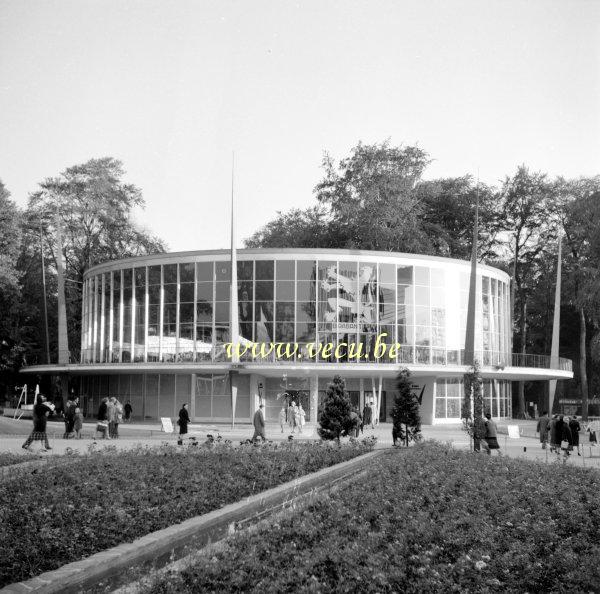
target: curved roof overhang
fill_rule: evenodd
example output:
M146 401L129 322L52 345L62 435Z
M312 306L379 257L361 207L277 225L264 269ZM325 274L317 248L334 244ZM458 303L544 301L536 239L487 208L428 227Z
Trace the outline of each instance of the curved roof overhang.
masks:
M305 248L252 248L235 250L238 260L256 259L261 260L279 260L292 258L309 260L320 259L353 258L366 262L374 260L380 263L403 261L415 264L446 264L463 267L470 269L470 261L429 255L395 252L341 249ZM84 274L85 278L100 273L131 267L196 262L211 260L229 260L231 255L230 250L204 250L200 251L171 252L127 258L105 262L91 267ZM478 269L492 274L508 283L510 276L500 269L478 262Z
M468 370L467 366L428 365L411 364L407 365L367 363L306 363L300 364L288 363L151 363L107 363L95 364L40 365L23 368L20 373L41 375L66 373L74 375L104 374L171 373L220 373L235 371L246 374L254 373L270 377L278 377L285 373L296 376L307 375L332 375L339 374L345 377L379 377L394 378L401 368L407 368L413 377L430 377L461 378ZM490 379L514 381L564 380L573 379L573 372L561 370L529 367L500 367L481 367L481 374L484 379Z

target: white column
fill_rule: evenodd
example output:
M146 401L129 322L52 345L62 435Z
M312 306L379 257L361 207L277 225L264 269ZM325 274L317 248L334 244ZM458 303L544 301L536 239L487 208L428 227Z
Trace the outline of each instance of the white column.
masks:
M311 375L309 379L310 401L310 422L315 424L317 423L318 405L318 375Z

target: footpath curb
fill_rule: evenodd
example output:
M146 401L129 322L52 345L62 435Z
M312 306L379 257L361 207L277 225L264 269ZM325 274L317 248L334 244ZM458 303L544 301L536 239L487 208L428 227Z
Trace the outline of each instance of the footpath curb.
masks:
M283 506L298 496L326 486L330 483L345 478L349 478L391 450L382 449L373 451L348 461L328 467L203 515L194 517L183 522L149 534L130 543L125 543L95 554L85 559L68 564L56 570L44 573L29 580L9 585L0 590L2 594L12 594L33 592L41 594L82 592L120 585L130 569L155 568L164 565L188 554L193 550L222 539L235 529L235 523L247 521Z

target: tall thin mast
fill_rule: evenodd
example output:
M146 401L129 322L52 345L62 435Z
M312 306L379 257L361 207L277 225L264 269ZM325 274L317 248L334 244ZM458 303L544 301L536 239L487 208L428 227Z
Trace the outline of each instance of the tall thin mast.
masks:
M553 325L551 348L551 367L558 369L560 330L560 312L561 296L562 240L562 236L559 236L557 271L554 308ZM557 380L550 380L549 385L549 394L548 411L551 416L553 405L557 384Z
M46 364L50 364L49 330L48 325L47 295L44 252L43 239L43 231L42 224L40 221L40 242L41 264L42 273L43 293L44 319L45 342L46 352Z
M232 155L231 201L231 272L230 295L230 340L233 346L232 351L231 363L233 368L239 361L238 347L239 337L238 303L237 270L237 257L235 243L236 238L235 227L234 181L234 155ZM230 379L232 417L232 427L235 427L235 421L237 394L237 370L230 369L229 375Z
M477 188L475 218L473 232L473 240L471 260L471 267L466 330L465 341L465 357L464 364L470 366L474 365L475 357L475 329L476 307L477 268L477 257L478 225L479 193L479 179L478 177Z

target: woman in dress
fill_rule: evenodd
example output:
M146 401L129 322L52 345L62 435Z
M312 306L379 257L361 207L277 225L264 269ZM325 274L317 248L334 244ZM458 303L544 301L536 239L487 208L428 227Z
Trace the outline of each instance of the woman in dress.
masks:
M284 426L286 425L287 421L287 417L286 410L285 406L280 409L278 418L281 429L281 432L284 433Z
M299 433L302 433L302 429L305 423L305 420L306 414L301 404L300 403L296 410L296 422L299 428Z
M183 440L183 436L187 434L188 430L188 425L190 422L189 414L187 408L187 403L184 403L179 413L179 417L178 421L179 429L179 433L178 444L182 446Z

